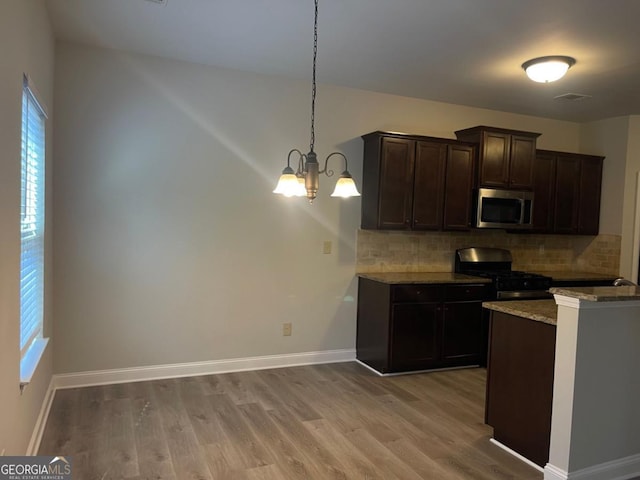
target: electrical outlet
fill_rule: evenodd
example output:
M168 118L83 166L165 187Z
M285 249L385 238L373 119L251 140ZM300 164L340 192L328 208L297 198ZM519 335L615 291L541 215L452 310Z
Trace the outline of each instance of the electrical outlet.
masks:
M2 449L1 454L0 452L0 456L5 456L5 453L6 449Z
M329 240L323 242L323 254L331 254L332 250L332 242Z
M283 323L283 336L291 336L292 334L292 323L288 322L289 323Z

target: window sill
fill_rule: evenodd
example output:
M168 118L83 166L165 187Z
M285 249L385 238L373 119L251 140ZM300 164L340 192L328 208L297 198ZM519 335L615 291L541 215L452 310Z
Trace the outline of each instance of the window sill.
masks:
M43 355L49 340L49 338L38 338L33 343L23 358L20 363L20 387L21 391L30 383L37 367Z

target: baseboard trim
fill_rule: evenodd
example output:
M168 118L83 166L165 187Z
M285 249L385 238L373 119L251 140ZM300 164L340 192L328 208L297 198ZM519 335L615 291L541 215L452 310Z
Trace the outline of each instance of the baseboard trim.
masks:
M388 375L380 372L375 369L367 364L356 358L355 361L359 364L378 376L382 377L386 375Z
M55 384L53 376L50 381L38 416L27 448L26 455L29 456L33 456L37 455L48 417L53 401L55 394Z
M517 452L498 441L493 438L490 438L489 441L493 444L530 466L534 468L540 472L544 472L544 469L538 465Z
M450 367L439 368L419 370L415 370L400 372L382 373L360 360L356 358L355 361L372 372L378 376L383 377L403 376L417 374L437 372L446 371L466 369L473 368L479 368L479 364Z
M544 480L629 480L640 476L640 453L630 456L596 465L571 472L567 472L555 466L548 463L545 467L544 472Z
M53 375L54 389L61 389L163 379L235 372L275 368L354 361L356 353L354 349L334 350L263 356L174 364L93 371Z

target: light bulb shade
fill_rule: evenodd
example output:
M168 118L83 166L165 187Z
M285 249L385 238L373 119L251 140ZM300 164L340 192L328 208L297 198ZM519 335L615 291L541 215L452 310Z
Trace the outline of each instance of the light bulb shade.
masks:
M341 174L341 175L337 182L334 190L331 196L334 197L339 197L346 198L359 196L361 195L358 191L354 181L350 174L346 171Z
M306 196L307 192L305 186L305 177L303 176L298 176L296 177L298 185L296 191L295 196L302 197Z
M564 56L549 56L547 57L542 57L530 60L524 63L522 67L530 79L536 82L543 83L548 83L558 80L563 77L571 66L575 64L575 58Z
M272 193L281 194L287 197L295 196L299 190L299 183L297 178L295 174L291 173L283 173L279 179L276 187Z

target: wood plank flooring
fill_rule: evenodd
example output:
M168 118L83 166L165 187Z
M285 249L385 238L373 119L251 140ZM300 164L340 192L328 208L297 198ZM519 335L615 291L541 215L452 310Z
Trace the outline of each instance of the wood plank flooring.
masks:
M421 479L450 480L543 479L542 474L489 443L491 428L483 424L486 373L485 369L467 369L380 378L356 362L340 363L61 390L56 393L39 451L40 455L63 455L73 457L74 478L81 480L140 479L171 480L212 480L363 479L405 480Z

